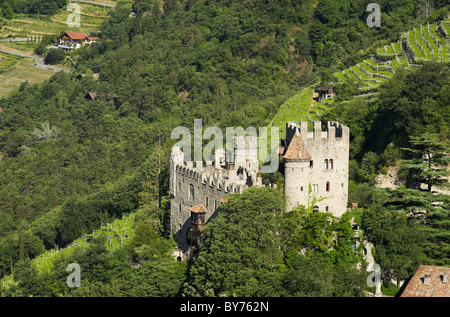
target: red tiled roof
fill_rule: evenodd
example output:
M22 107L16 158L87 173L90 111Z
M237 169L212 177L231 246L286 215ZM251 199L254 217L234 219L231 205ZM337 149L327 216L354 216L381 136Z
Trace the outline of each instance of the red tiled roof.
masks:
M450 268L446 267L428 266L424 265L420 265L420 266L408 283L401 295L401 297L450 297L450 285L448 281L444 284L443 278L444 274L447 273L447 280L450 273ZM429 275L429 283L427 286L425 283L425 275Z
M283 158L285 159L292 160L311 160L311 157L298 131L296 131Z
M195 213L205 213L207 212L203 205L196 205L198 206L194 206L189 209L189 211L191 211Z
M65 35L64 34L68 35L71 39L76 40L82 40L88 38L87 34L83 32L67 32L61 35Z
M94 41L100 39L97 37L87 37L87 39L91 40L89 41Z

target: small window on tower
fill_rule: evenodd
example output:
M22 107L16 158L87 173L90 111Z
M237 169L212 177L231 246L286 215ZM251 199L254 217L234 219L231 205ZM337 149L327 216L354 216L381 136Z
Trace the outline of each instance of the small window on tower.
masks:
M189 192L191 200L192 201L196 200L194 198L194 187L191 183L190 185L190 190Z
M329 192L330 190L330 182L327 182L326 185L326 191Z
M325 159L324 162L324 169L328 169L328 163L329 165L328 159Z
M312 188L313 193L318 193L318 184L314 184L313 183Z
M333 159L330 159L329 162L329 169L333 169Z
M310 167L313 167L313 161L311 159L310 163Z

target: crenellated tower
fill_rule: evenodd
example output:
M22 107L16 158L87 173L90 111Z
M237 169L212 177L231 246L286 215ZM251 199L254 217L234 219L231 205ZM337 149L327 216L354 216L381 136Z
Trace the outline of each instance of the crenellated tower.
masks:
M313 129L309 132L307 120L299 123L290 122L286 123L286 144L283 154L285 181L285 193L287 197L287 211L298 205L308 206L314 196L320 200L314 206L314 211L330 212L335 216L340 217L347 210L348 192L349 139L349 128L336 122L327 121L327 129L323 132L320 120L313 122Z

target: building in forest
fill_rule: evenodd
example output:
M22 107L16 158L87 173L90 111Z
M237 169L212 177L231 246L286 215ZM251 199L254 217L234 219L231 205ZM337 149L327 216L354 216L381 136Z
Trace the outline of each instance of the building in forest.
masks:
M98 37L89 36L85 33L83 32L66 32L61 34L59 41L58 47L63 49L67 51L74 50L81 47L83 45L89 45L98 40Z
M170 163L171 229L180 250L185 253L195 246L201 228L220 213L220 205L226 201L226 194L239 193L252 186L263 186L258 157L258 138L253 136L234 136L233 151L219 150L215 152L214 161L196 162L185 161L183 151L177 145L172 148ZM288 122L286 126L286 139L281 141L279 150L280 160L280 170L284 175L287 212L299 205L309 206L315 196L313 211L329 212L339 218L347 209L348 192L349 128L336 122L327 122L327 129L322 131L321 121L314 122L312 131L308 131L308 121L298 123Z

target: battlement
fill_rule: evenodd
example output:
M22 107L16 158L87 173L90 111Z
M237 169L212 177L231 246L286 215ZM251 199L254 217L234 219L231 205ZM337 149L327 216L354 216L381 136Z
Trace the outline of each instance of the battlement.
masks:
M188 180L199 185L207 185L225 193L240 193L246 188L252 186L262 186L262 179L258 175L258 162L250 160L236 164L234 162L224 164L216 165L217 161L206 161L205 167L202 161L195 162L195 166L193 161L184 162L184 152L177 146L173 146L171 154L171 168L174 173L174 179L183 179L183 183ZM224 152L217 150L216 157ZM174 191L176 185L174 184Z
M327 121L327 131L322 131L321 121L313 121L313 130L311 131L308 130L308 121L294 122L286 122L286 142L288 146L290 142L295 133L295 132L299 132L301 136L304 141L311 141L315 140L322 141L326 139L330 141L340 141L349 142L349 128L337 122Z

